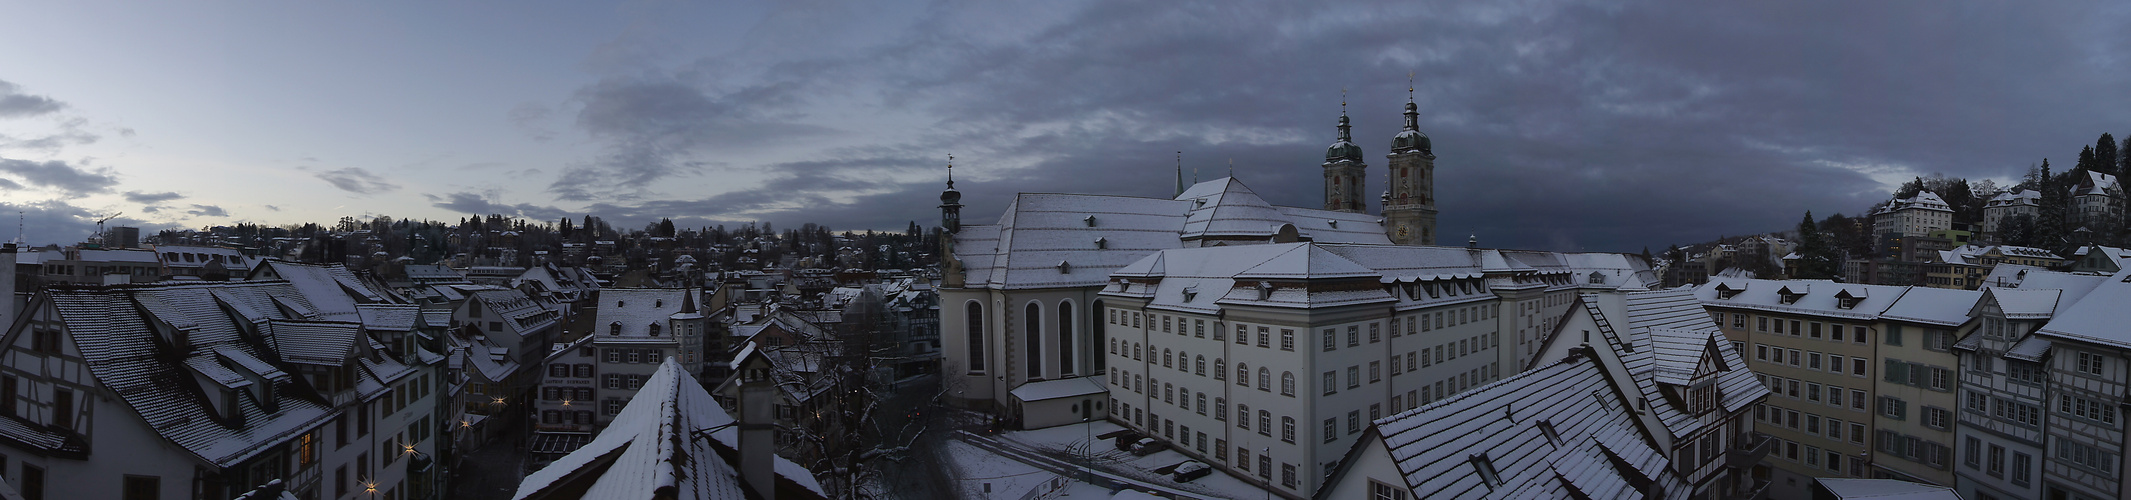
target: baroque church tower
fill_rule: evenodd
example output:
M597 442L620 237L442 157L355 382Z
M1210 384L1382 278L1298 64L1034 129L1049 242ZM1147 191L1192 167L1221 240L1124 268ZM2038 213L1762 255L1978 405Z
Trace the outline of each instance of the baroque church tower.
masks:
M1365 179L1366 166L1361 149L1352 142L1349 119L1345 111L1345 103L1342 99L1342 114L1338 123L1339 139L1328 148L1325 161L1322 165L1325 177L1326 201L1324 210L1361 213L1366 210L1362 189Z
M1387 174L1390 185L1383 209L1387 234L1395 245L1435 245L1437 211L1433 194L1434 156L1430 139L1418 130L1418 112L1409 87L1409 100L1404 109L1404 128L1394 137L1388 157Z

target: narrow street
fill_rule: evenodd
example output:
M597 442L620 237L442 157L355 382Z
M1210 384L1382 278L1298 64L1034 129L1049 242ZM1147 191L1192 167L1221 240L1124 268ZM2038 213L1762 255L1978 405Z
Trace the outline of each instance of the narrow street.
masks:
M486 445L465 455L453 473L448 498L470 500L508 500L512 497L525 474L524 468L529 457L524 449L525 437L516 426L500 429L501 437Z

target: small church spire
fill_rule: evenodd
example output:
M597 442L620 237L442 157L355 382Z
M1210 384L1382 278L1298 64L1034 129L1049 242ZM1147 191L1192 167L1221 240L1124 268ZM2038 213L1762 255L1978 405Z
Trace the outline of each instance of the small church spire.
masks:
M940 195L941 203L939 207L942 211L942 224L946 233L958 233L960 226L959 211L962 206L959 202L961 195L954 187L952 176L952 165L953 155L949 153L947 166L948 174L947 187Z
M1176 179L1175 194L1172 196L1179 196L1185 191L1185 186L1183 179L1181 164L1181 151L1178 151L1176 155Z

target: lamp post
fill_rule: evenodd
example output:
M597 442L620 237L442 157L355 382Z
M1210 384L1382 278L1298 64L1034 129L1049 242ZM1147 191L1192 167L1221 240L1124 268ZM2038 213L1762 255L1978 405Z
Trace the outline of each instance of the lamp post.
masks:
M1092 449L1093 445L1092 436L1092 424L1089 416L1083 416L1082 421L1087 439L1084 443L1082 456L1084 475L1084 482L1092 483Z

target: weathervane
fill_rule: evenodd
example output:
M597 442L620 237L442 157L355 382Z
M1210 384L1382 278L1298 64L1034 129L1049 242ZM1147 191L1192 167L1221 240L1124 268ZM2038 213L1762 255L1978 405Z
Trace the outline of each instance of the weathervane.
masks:
M1409 70L1409 102L1413 101L1414 97L1414 72Z
M948 177L947 184L949 189L953 189L954 183L952 176L952 164L953 156L951 153L947 155L948 161L947 165L948 173Z

